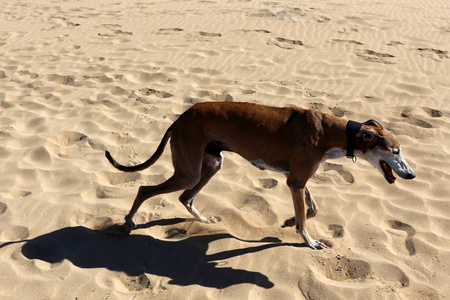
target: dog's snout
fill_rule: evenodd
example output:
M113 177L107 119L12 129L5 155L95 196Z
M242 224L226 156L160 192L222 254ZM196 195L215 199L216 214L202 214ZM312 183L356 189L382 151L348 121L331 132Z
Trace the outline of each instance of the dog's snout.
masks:
M412 170L408 172L404 178L405 179L414 179L416 177L416 173L415 175L414 170L413 172Z
M414 173L409 173L407 177L407 179L414 179L416 176L416 174Z

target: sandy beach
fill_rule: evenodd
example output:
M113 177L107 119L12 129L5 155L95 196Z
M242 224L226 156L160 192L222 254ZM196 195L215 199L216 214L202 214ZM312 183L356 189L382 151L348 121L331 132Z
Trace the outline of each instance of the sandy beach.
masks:
M118 1L95 0L12 1L0 0L0 275L0 299L290 299L294 300L351 299L450 299L450 190L448 179L450 171L450 2L444 0L416 1L391 0L281 1L160 0ZM310 234L331 247L317 251L308 248L293 227L281 227L295 212L284 174L259 170L235 153L224 153L224 167L199 194L195 204L204 215L220 217L219 224L203 224L195 221L178 200L180 193L161 195L144 202L137 215L138 228L128 237L112 236L98 231L106 226L123 221L140 186L160 184L173 174L169 147L153 167L137 173L123 173L113 168L103 155L106 148L122 164L135 165L148 159L155 151L167 127L195 102L238 101L277 106L292 106L313 109L356 121L377 120L401 142L405 157L418 176L413 180L398 179L392 186L369 163L345 158L325 162L307 184L321 211L306 223Z

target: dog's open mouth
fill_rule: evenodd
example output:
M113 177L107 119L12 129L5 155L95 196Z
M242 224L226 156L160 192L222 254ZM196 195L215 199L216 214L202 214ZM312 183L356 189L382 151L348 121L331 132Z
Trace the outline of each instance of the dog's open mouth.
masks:
M392 169L385 161L381 160L380 163L382 169L384 173L386 180L391 184L393 184L395 182L396 178L393 174Z

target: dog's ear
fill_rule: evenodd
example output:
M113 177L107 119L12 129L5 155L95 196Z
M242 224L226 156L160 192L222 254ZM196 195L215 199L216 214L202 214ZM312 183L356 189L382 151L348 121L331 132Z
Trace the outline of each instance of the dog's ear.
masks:
M355 149L361 150L364 153L370 149L376 146L382 138L378 134L375 130L371 129L365 130L367 129L363 129L356 135L355 142Z
M376 139L375 134L369 131L367 131L362 133L362 138L364 142L374 142Z
M383 129L383 126L377 121L373 119L371 119L367 121L363 123L363 124L367 126L371 126L377 128Z
M366 143L371 143L376 142L379 138L378 134L374 131L370 130L362 130L359 135L360 135L361 140Z

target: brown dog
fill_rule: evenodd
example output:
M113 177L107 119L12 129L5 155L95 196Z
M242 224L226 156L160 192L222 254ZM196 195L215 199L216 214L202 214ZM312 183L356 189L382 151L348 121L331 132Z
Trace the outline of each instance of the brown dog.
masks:
M135 215L139 207L146 199L160 194L183 190L180 200L192 215L202 222L211 223L217 222L217 218L207 218L200 214L193 204L196 195L222 167L222 151L231 151L237 153L260 169L267 169L284 173L293 198L296 218L296 228L308 246L314 249L320 249L326 247L322 242L312 239L306 228L306 219L315 215L317 211L317 205L307 189L306 184L321 163L327 159L346 156L354 159L355 155L368 161L383 174L389 183L394 183L395 179L392 170L404 179L412 179L416 176L403 157L399 143L377 121L371 120L361 124L316 111L290 107L271 107L247 103L223 102L197 103L185 112L169 127L154 155L144 163L131 167L123 166L116 162L106 150L106 156L113 166L120 170L128 172L140 171L152 165L161 155L170 137L174 172L173 176L163 183L155 186L141 186L123 227L127 235L136 227Z

